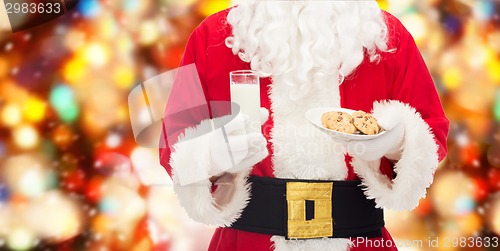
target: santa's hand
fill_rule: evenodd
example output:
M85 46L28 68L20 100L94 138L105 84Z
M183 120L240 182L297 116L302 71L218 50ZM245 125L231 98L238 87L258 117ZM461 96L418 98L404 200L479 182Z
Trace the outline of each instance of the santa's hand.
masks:
M378 116L375 113L374 116L377 120L381 128L385 130L385 133L374 139L364 141L356 140L349 141L347 144L347 150L349 155L368 161L376 160L385 156L386 157L393 160L399 160L404 136L404 126L400 116L397 114L386 113Z
M232 120L224 126L222 130L218 130L211 136L210 143L210 152L213 165L209 175L213 176L217 176L225 172L234 173L248 169L262 160L268 155L267 142L264 136L259 132L251 132L249 123L248 116L240 113ZM261 108L261 125L267 120L269 113L266 108Z

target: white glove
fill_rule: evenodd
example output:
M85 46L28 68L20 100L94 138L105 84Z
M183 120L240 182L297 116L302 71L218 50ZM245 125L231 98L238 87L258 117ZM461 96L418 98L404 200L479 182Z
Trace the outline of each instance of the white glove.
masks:
M240 113L230 122L223 126L223 130L216 130L210 139L210 153L212 161L212 168L209 173L211 177L223 174L224 172L231 173L236 173L250 168L262 160L268 155L267 146L267 142L265 138L260 132L248 133L249 125L248 116ZM269 113L267 109L261 107L261 124L268 120Z
M370 161L379 159L385 156L386 157L393 160L399 160L402 149L401 149L404 137L404 125L400 114L393 114L389 113L379 114L375 111L373 115L377 120L380 127L386 131L383 135L373 139L364 141L356 140L352 140L347 143L347 151L352 157L356 157L366 161Z

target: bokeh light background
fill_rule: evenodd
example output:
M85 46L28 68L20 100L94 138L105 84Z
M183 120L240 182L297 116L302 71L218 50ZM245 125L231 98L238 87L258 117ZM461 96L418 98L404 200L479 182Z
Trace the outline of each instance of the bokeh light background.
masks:
M5 24L0 25L0 249L25 250L205 250L211 236L212 229L190 221L177 203L165 172L158 162L157 149L142 147L135 142L130 124L127 103L128 94L137 85L154 76L177 67L189 34L206 16L230 6L229 0L83 0L73 11L53 21L22 32L12 33ZM400 247L400 250L460 250L464 248L426 247L427 238L466 237L492 237L500 235L500 2L492 0L392 0L379 2L382 7L399 17L414 36L434 78L447 114L451 121L448 158L440 165L428 195L413 212L387 212L387 227L397 240L424 240L424 246ZM499 250L495 248L476 247L472 250Z

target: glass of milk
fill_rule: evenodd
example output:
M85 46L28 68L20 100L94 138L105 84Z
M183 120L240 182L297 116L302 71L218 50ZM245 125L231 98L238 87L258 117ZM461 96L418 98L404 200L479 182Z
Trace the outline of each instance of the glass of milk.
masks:
M231 102L237 103L240 107L242 113L248 116L249 128L246 129L250 132L261 132L260 109L260 82L258 73L256 71L248 70L239 70L230 72L230 84Z

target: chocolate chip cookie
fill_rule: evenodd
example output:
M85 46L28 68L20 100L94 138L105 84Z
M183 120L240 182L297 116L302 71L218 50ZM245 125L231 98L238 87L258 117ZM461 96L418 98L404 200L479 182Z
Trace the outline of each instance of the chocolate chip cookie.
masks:
M380 132L380 128L378 124L376 119L370 114L367 113L363 111L357 111L352 114L353 122L354 126L360 131L364 134L368 135L372 135L377 134Z
M329 129L337 131L351 134L356 132L356 128L353 123L353 118L348 113L342 112L327 112L322 115L321 119L323 126L324 126Z

